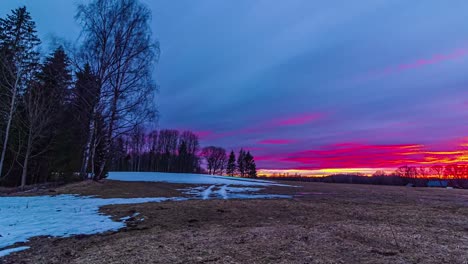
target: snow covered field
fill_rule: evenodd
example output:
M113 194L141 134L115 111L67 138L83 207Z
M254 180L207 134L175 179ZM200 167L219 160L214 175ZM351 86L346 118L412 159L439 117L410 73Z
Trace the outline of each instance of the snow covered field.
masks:
M218 176L199 174L168 173L150 172L110 172L108 178L109 180L130 181L162 182L186 184L190 184L227 185L250 186L269 186L273 185L280 186L286 186L272 181L243 178L234 177Z
M22 250L28 249L28 247L20 247L4 249L18 242L27 242L29 238L37 236L47 236L66 237L81 234L94 234L119 229L125 226L124 218L119 222L114 221L108 216L99 213L99 208L106 205L144 203L148 202L177 201L189 200L183 197L165 198L160 197L150 198L133 198L129 199L121 198L105 199L72 195L59 195L57 196L10 197L0 197L0 257ZM247 199L290 198L290 196L280 195L258 194L262 186L281 185L271 181L258 180L206 175L188 174L154 173L138 173L114 172L109 175L110 180L131 181L147 181L191 184L196 185L181 191L193 197L192 199ZM242 187L234 187L229 185L240 186ZM210 185L208 187L199 185Z

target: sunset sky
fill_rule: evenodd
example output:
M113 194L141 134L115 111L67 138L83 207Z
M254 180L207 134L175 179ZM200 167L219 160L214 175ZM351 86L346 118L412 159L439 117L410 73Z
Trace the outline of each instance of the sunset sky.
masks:
M258 168L315 174L348 171L372 171L380 168L389 169L404 165L425 165L468 161L468 41L467 0L444 1L372 0L353 1L303 0L280 1L258 0L221 1L217 0L145 0L153 11L153 31L161 45L161 58L155 73L160 89L157 103L160 113L158 128L186 129L196 131L201 138L202 145L216 145L237 151L241 147L251 150L256 158ZM80 27L73 21L77 1L49 0L1 0L0 16L4 17L10 10L23 4L28 7L36 23L46 51L56 37L72 41L77 39Z

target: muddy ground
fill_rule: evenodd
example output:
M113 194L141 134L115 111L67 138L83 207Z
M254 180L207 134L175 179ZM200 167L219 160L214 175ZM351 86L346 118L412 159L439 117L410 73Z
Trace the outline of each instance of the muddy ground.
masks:
M295 198L278 200L201 200L110 206L103 207L101 211L112 216L116 219L139 212L138 216L127 221L127 227L121 231L89 236L77 236L69 238L34 238L27 245L32 249L12 254L0 261L4 263L233 263L468 263L468 191L461 190L313 183L295 183L290 184L303 186L299 188L269 187L264 193L291 194ZM127 183L107 181L101 183L80 183L54 189L52 194L75 193L86 195L99 195L106 198L117 197L181 196L177 190L187 186L162 183Z

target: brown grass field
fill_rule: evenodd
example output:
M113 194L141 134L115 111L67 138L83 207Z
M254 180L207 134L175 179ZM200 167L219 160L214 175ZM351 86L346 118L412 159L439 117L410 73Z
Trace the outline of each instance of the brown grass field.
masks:
M103 207L100 211L118 218L140 212L139 217L127 221L127 227L117 232L67 238L37 237L26 243L32 248L0 259L0 263L81 263L85 264L102 263L435 263L468 263L468 190L458 190L359 185L312 183L294 183L287 184L302 186L298 188L272 187L265 189L264 193L291 194L294 199L270 200L199 200L112 206ZM43 191L39 194L55 194L72 193L113 197L182 196L177 190L185 186L162 183L128 183L105 180L103 183L85 182ZM29 192L28 195L39 193Z

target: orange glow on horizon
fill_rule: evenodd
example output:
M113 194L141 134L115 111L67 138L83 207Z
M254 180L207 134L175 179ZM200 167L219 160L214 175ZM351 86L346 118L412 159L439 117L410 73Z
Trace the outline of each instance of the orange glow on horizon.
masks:
M383 171L386 173L392 173L396 170L392 168L330 168L326 169L308 170L294 169L290 169L280 170L282 169L274 170L269 170L267 169L258 171L258 175L268 177L272 177L276 176L280 177L285 176L291 176L298 175L304 177L323 177L335 174L361 174L364 176L370 176L377 171Z
M449 141L435 148L426 145L420 144L380 145L374 145L350 142L338 143L324 146L314 149L291 153L286 153L282 155L262 156L258 157L259 160L272 163L276 161L279 164L286 164L290 168L266 169L264 168L259 171L259 175L270 176L300 175L306 177L320 177L335 174L344 174L348 173L353 174L371 175L378 171L383 171L387 174L391 174L399 167L407 165L414 167L428 167L436 165L468 165L468 136L454 141Z

